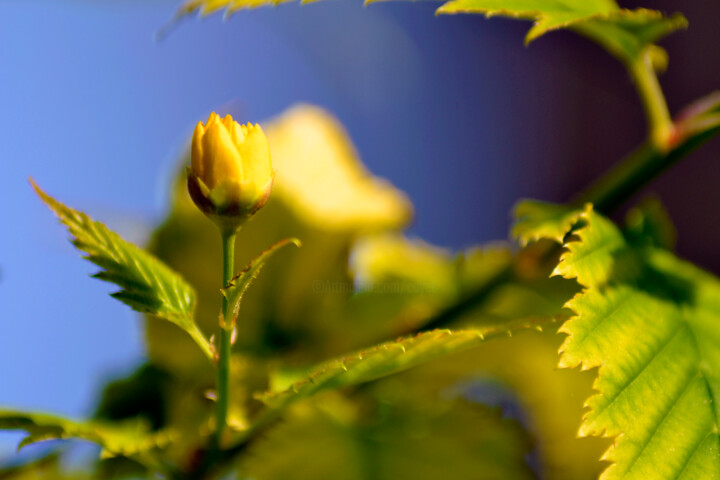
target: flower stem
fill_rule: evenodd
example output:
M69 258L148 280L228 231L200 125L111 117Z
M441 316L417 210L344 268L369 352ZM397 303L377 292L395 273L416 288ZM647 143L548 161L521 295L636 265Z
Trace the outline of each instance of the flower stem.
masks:
M216 448L220 447L222 435L227 423L227 417L229 398L229 386L231 343L231 332L224 325L220 325L219 345L217 371L217 393L216 416L216 427L214 441ZM234 258L236 231L229 232L222 232L223 272L222 287L226 287L232 278L234 270ZM223 296L222 301L222 317L225 322L228 318L228 300Z
M648 123L650 140L659 150L665 150L673 129L673 124L665 98L652 63L651 52L650 48L646 48L643 53L631 61L625 63L632 78L644 108Z

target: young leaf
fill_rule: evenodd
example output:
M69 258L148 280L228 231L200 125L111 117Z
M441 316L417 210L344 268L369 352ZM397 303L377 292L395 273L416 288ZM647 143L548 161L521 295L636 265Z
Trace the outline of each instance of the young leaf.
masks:
M192 319L195 306L195 291L178 274L150 254L123 239L101 223L94 221L85 214L65 206L48 195L31 181L34 189L49 208L57 215L73 237L72 243L80 250L88 254L86 258L103 269L93 277L119 285L121 290L110 295L139 312L153 314L177 325L192 337L208 358L213 359L213 354L210 345Z
M301 247L301 242L295 238L289 238L276 243L263 252L257 257L251 261L247 267L232 278L227 287L221 289L221 293L227 300L233 314L233 318L229 325L234 325L238 315L241 301L244 294L248 287L257 276L267 260L278 250L284 246L292 244L298 247Z
M504 16L534 21L534 25L528 33L525 41L528 43L549 31L568 27L576 23L618 11L618 7L614 0L455 0L451 0L440 7L437 13L479 13L488 16Z
M565 236L578 221L583 210L571 206L542 202L534 200L522 200L515 208L516 221L512 230L512 235L517 238L520 244L524 246L532 242L547 238L553 240L558 243L562 243ZM591 207L586 206L585 210Z
M29 434L19 443L18 450L31 444L47 440L72 438L90 441L99 445L103 448L102 457L124 456L131 457L143 456L148 451L158 448L165 448L173 439L173 434L168 431L151 433L143 422L131 421L120 423L111 423L96 421L81 422L47 414L16 411L0 409L0 429L11 430L23 430Z
M520 323L513 326L489 327L455 331L445 330L435 330L390 342L328 362L312 369L305 379L293 384L288 389L278 392L267 392L257 397L272 408L282 409L297 401L325 390L338 389L363 383L400 372L448 354L469 349L492 337L500 335L511 335L514 330L540 328L538 324Z
M636 58L644 48L676 30L687 27L687 20L679 13L666 18L661 12L644 9L630 10L620 9L614 0L451 0L438 8L437 13L453 14L458 13L471 13L484 14L489 17L496 15L535 21L525 39L526 44L550 31L565 28L570 28L592 39L620 58L626 60Z
M594 387L599 393L586 401L589 408L580 428L580 436L601 435L618 437L603 458L614 463L603 474L602 479L717 478L720 474L720 449L718 434L720 408L717 403L720 393L720 280L662 249L631 245L610 221L589 210L581 216L587 225L576 233L580 241L570 242L555 272L569 278L574 278L587 289L566 305L577 314L560 329L568 335L562 347L560 365L564 367L600 368Z

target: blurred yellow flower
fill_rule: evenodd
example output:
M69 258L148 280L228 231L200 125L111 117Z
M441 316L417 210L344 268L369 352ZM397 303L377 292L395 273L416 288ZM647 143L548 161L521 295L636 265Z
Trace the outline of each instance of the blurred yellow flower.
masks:
M198 122L192 137L191 164L188 177L188 186L191 197L200 209L223 228L231 228L249 217L265 204L271 191L274 178L271 162L268 141L260 126L256 124L239 125L229 114L222 119L213 111L205 124Z
M313 105L298 105L286 111L279 117L265 124L267 135L273 154L273 161L278 173L274 193L276 200L280 200L301 220L324 231L343 232L355 234L399 229L405 227L412 217L412 205L405 195L388 182L372 175L364 166L351 139L340 122L327 111Z

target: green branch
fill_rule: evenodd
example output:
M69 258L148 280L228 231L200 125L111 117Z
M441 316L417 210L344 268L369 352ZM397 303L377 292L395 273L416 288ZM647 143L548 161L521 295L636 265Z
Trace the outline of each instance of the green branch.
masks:
M579 206L590 201L601 214L611 212L638 192L653 179L715 136L720 132L720 92L715 92L695 102L684 109L671 126L671 132L665 141L664 146L660 147L650 137L646 142L620 162L613 168L575 198L574 203Z

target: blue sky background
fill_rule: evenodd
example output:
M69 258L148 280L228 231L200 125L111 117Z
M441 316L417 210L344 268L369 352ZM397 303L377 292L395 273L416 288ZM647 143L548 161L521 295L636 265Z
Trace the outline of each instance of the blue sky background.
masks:
M54 217L33 194L27 180L30 176L55 197L104 221L128 238L141 242L166 210L169 177L195 123L213 111L241 111L246 120L261 121L300 101L319 104L334 112L347 127L368 167L409 194L416 207L416 220L409 233L454 249L507 236L510 207L521 195L561 201L643 138L643 117L625 73L611 58L583 40L566 33L553 34L524 49L522 39L528 24L463 16L434 17L435 3L381 3L364 8L359 1L329 1L300 7L294 4L236 14L225 22L220 15L182 22L162 42L154 34L170 19L177 1L111 1L12 0L0 2L0 137L3 179L0 197L4 219L0 239L0 405L45 410L79 417L91 412L98 386L110 375L123 375L142 361L142 336L138 316L105 294L113 288L88 277L95 267L79 259ZM720 85L712 67L702 83L687 85L670 75L668 82L681 93L668 97L673 108ZM0 433L0 459L10 454L19 436ZM707 201L716 201L717 189L695 183L695 193ZM702 260L702 248L690 241L686 250ZM693 171L718 172L701 164ZM712 266L720 257L706 252ZM691 70L691 61L684 57L684 69Z

